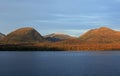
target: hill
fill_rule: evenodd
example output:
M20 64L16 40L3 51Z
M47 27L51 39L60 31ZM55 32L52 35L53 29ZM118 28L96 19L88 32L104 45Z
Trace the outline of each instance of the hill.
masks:
M113 30L109 28L105 27L101 27L99 28L90 30L80 36L81 37L76 38L72 38L71 40L71 36L69 37L68 35L55 33L53 34L48 35L43 38L36 30L32 28L22 28L12 32L5 37L3 39L4 42L10 43L12 44L1 44L0 50L33 50L50 51L50 50L55 51L59 50L64 51L62 50L70 51L77 50L75 51L86 50L96 50L100 51L105 50L120 50L120 31ZM45 39L44 38L49 38L53 38L54 41L54 38L59 39L61 40L59 42L55 41L51 42L45 41ZM13 44L17 42L21 43L22 41L22 44ZM23 43L27 43L28 44L23 44ZM34 44L30 44L31 42ZM37 43L33 43L34 42L38 42Z
M82 50L88 50L86 51L91 50L98 50L98 51L102 50L100 51L105 50L120 50L120 31L113 30L109 28L105 27L101 27L99 28L90 30L85 33L79 37L75 39L67 40L59 42L57 42L53 45L59 48L62 48L66 50L72 50L70 51L76 50L80 51L80 50L84 51Z
M43 37L46 39L46 40L54 42L67 40L70 39L74 39L75 37L70 36L66 34L56 33L52 33L54 34L50 34Z
M79 37L79 40L83 42L96 43L111 43L118 42L116 43L120 42L120 31L116 31L106 27L100 27L102 28L93 29L87 32Z
M34 28L28 27L24 27L26 28L21 28L14 31L10 33L5 37L2 39L2 42L9 43L29 43L36 42L40 42L44 41L44 39Z

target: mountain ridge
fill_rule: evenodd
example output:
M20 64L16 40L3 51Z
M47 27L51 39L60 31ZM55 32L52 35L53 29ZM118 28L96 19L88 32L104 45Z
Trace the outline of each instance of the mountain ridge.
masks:
M37 32L34 28L28 27L22 27L24 28L20 28L14 31L13 31L7 35L2 39L2 41L8 43L21 42L23 43L28 42L39 42L44 40L40 33Z
M83 41L94 42L98 42L103 43L106 42L104 43L108 42L108 43L120 41L120 31L113 30L109 28L105 27L101 27L99 28L90 30L85 33L78 38Z
M20 28L14 31L13 31L7 35L1 40L4 42L9 42L9 43L13 41L14 42L33 42L31 41L36 42L41 42L46 40L47 41L55 42L60 41L72 40L74 42L75 40L77 44L79 42L84 43L88 43L86 42L91 43L109 43L116 42L120 42L120 31L117 31L107 27L103 27L92 29L84 33L77 38L63 33L54 33L43 36L33 28L31 27L22 27L24 28Z
M64 51L62 50L70 51L77 50L75 51L86 50L100 50L98 51L103 50L120 50L120 31L118 31L105 27L99 27L101 28L92 29L83 34L77 38L63 40L58 42L58 41L51 42L46 39L39 33L34 29L32 28L25 28L17 29L17 30L10 33L6 36L3 38L3 42L7 42L4 44L0 44L0 50L32 50L36 51L34 50L45 51L55 51L59 50ZM55 32L54 34L51 35L51 34L46 37L51 37L51 38L55 36L56 36ZM60 34L59 34L60 36L64 34ZM63 35L62 37L64 39ZM18 42L17 44L15 43ZM66 38L66 35L65 36ZM10 43L12 44L9 44Z
M60 41L71 39L76 38L74 37L66 34L60 33L54 33L50 34L43 37L49 41L55 42Z

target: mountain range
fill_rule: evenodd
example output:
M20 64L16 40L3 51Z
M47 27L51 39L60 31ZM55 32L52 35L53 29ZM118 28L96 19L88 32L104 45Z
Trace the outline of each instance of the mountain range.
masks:
M33 28L31 27L23 27L25 28L21 28L14 31L5 36L4 34L0 33L0 38L2 42L9 43L13 43L17 42L20 43L18 42L22 43L37 42L43 42L48 41L52 42L65 41L67 43L71 43L71 41L74 43L116 43L120 42L120 31L113 30L107 27L102 27L94 29L92 29L83 34L77 38L78 37L74 37L66 34L58 33L54 33L44 36L43 36L37 31Z
M74 37L66 34L56 33L51 34L44 36L41 35L38 31L31 27L23 27L25 28L20 28L14 31L13 31L5 36L4 34L0 33L0 50L7 50L12 49L17 50L15 49L23 50L27 49L32 50L30 49L37 50L120 50L120 31L118 31L111 29L107 27L102 27L94 29L92 29L84 33L80 36L78 37Z

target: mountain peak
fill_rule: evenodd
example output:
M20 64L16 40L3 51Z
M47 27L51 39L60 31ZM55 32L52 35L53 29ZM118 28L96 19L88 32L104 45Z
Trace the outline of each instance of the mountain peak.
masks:
M55 35L66 35L64 33L56 32L57 33L52 33Z
M93 29L87 32L81 36L80 35L79 39L90 42L101 42L99 43L104 42L110 42L119 41L120 36L120 32L118 31L116 31L106 27L99 27L101 28Z
M100 34L105 33L103 34L108 33L112 33L117 31L110 29L112 28L105 27L101 27L99 28L93 29L87 32L89 33L93 33L91 34L95 33L93 34L97 33L95 34L99 33L97 34L102 33Z
M18 29L27 29L31 30L35 28L32 27L23 27Z
M101 27L96 30L113 30L107 27Z
M10 33L4 38L3 39L2 41L5 42L9 43L16 42L22 42L20 43L29 42L39 42L44 40L42 36L33 28L29 27L24 27L26 28L21 28L14 31Z
M23 32L27 31L36 30L34 28L30 27L22 27L24 28L20 28L15 31L19 32Z

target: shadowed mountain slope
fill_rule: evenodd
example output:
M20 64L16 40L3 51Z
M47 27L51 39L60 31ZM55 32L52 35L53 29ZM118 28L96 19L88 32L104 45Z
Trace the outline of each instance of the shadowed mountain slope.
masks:
M74 39L75 37L70 36L66 34L54 33L52 34L51 34L44 36L45 39L49 41L55 42L60 41L71 39Z
M0 33L0 40L4 38L6 36L4 34Z

